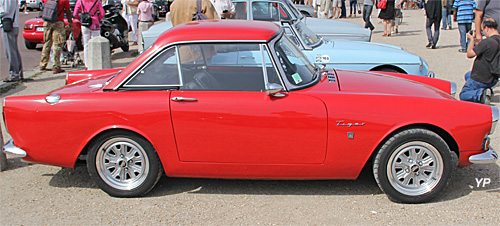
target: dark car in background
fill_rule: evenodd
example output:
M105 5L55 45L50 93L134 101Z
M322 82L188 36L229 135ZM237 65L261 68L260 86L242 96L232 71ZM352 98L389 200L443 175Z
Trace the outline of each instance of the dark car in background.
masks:
M157 0L154 2L155 8L157 8L158 15L159 17L163 17L165 16L168 11L169 13L171 3L174 2L171 0Z

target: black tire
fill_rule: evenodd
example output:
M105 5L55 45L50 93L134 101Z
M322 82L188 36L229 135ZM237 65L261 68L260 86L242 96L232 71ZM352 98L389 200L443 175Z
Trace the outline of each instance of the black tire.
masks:
M438 135L431 131L423 129L408 129L391 136L383 145L378 152L373 163L373 173L379 187L392 201L404 203L420 203L429 201L434 198L446 188L449 179L452 171L451 152L445 141Z
M131 132L123 131L113 131L99 136L90 144L87 159L87 163L88 171L90 176L100 188L111 196L120 197L135 197L144 195L152 189L159 180L162 173L161 163L157 154L152 145L145 139Z
M389 67L382 67L374 69L374 71L392 72L397 73L405 73L406 75L406 72L403 72L395 68Z
M35 49L37 44L37 43L30 42L25 40L25 45L27 49Z

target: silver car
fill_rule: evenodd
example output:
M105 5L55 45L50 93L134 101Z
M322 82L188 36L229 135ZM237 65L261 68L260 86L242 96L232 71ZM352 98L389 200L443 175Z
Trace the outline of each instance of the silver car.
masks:
M272 21L278 23L300 21L305 24L312 31L321 36L326 40L366 41L370 41L371 37L371 30L363 28L362 26L352 23L335 20L321 19L311 17L307 17L300 13L293 3L289 0L234 0L236 14L235 19ZM144 42L144 48L146 49L154 43L160 34L172 27L172 22L164 22L152 26L149 30L142 33Z

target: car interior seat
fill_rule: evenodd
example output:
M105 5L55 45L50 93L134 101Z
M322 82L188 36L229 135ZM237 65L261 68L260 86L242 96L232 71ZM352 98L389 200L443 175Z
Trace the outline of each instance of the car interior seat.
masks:
M221 90L221 86L219 82L207 71L206 70L202 70L193 76L193 81L188 83L187 83L185 88L189 90Z

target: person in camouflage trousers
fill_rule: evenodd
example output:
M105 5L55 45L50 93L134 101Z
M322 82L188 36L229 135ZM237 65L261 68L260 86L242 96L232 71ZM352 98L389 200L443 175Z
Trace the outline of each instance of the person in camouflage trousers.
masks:
M44 22L44 41L45 43L43 47L40 65L40 70L47 70L47 66L50 56L51 49L53 50L54 62L53 70L54 74L64 72L61 68L60 58L63 46L66 39L66 32L65 28L63 11L67 12L66 13L66 17L70 26L72 23L72 15L70 9L69 0L60 0L56 3L58 4L59 17L56 22ZM43 0L44 3L49 0Z

